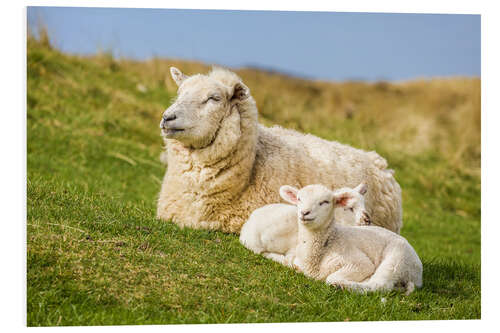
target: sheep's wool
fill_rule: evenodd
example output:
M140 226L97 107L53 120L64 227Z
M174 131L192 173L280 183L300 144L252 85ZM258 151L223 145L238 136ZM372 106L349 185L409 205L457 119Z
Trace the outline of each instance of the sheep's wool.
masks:
M242 226L255 209L267 204L280 202L279 189L284 183L300 188L308 184L320 183L330 188L353 187L363 182L368 185L368 192L365 196L366 208L372 219L372 223L399 233L402 223L401 189L387 166L386 160L374 152L368 152L332 141L328 141L309 134L303 134L277 126L269 128L258 124L258 113L255 102L248 89L237 75L227 70L216 68L207 75L195 75L188 78L175 69L174 79L179 86L179 104L189 98L196 99L196 94L205 94L213 90L220 92L226 100L220 103L219 111L211 111L210 118L193 124L202 123L212 127L210 131L205 129L211 136L192 144L173 138L165 138L166 152L163 158L167 164L167 169L158 198L157 216L162 219L172 221L180 226L218 230L238 234ZM200 109L202 104L190 103L189 112L200 112L200 118L204 111L196 110L196 104ZM237 87L247 89L242 93L236 93ZM246 98L236 99L242 94Z

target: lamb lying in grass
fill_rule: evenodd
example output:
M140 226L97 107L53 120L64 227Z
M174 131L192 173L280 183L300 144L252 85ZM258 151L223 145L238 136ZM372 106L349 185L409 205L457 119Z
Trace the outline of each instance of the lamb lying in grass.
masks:
M261 254L267 258L274 260L286 266L293 267L293 262L295 258L295 250L297 243L298 227L296 214L298 209L293 205L285 204L270 204L254 210L248 220L242 227L240 235L240 242L246 247L257 254ZM342 216L337 220L346 225L369 225L371 222L368 214L365 208L364 195L367 191L367 185L361 184L354 189L344 188L339 190L350 194L351 198L348 206L336 208L336 216Z
M309 185L299 190L287 185L280 188L280 193L285 200L297 206L298 222L298 243L296 250L294 264L307 276L320 280L324 280L328 284L363 292L381 290L391 290L397 287L404 287L408 294L422 285L422 264L418 256L406 239L386 229L375 226L343 226L336 223L334 217L334 211L336 206L347 207L351 198L348 191L332 191L321 185Z

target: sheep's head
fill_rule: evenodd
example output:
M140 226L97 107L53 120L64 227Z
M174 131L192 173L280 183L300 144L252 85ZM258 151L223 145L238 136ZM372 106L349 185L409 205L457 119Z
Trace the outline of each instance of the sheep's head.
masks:
M366 193L366 185L361 184L355 188L344 188L334 191L332 191L322 185L317 184L315 185L309 185L301 189L286 185L280 188L280 195L284 200L297 206L298 210L298 216L299 222L311 229L323 229L333 221L335 208L343 208L357 213L359 209L363 215L364 210L364 193Z
M171 67L171 74L178 87L178 95L175 101L163 114L160 127L165 138L177 140L185 146L193 148L202 148L211 144L216 137L219 129L224 121L233 113L238 111L237 106L250 96L249 90L234 73L221 69L215 69L208 75L199 74L188 77L175 67Z

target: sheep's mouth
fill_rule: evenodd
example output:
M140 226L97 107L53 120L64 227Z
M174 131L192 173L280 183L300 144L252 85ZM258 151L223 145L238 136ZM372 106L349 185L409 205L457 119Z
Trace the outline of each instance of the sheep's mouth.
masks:
M186 129L178 128L163 128L162 130L164 134L168 136L173 135L180 132L182 132Z
M315 218L307 218L301 217L300 219L301 221L306 223L309 222L314 221Z

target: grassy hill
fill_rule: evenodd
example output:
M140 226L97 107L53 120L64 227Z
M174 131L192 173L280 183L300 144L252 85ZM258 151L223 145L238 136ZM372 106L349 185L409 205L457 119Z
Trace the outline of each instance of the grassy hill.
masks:
M404 221L402 232L419 254L424 264L424 287L409 296L394 292L359 295L335 289L251 253L240 245L236 235L179 228L171 223L155 219L155 203L165 169L159 160L162 145L158 125L163 110L169 106L176 90L168 75L169 65L175 65L188 74L206 71L209 67L198 63L158 59L142 62L114 59L106 54L90 57L70 56L52 48L46 36L39 38L28 37L27 84L27 320L28 326L252 322L445 319L480 318L480 80L467 78L422 80L398 83L314 82L247 69L237 71L249 87L258 104L261 122L267 125L278 124L369 150L375 149L387 159L403 189Z

